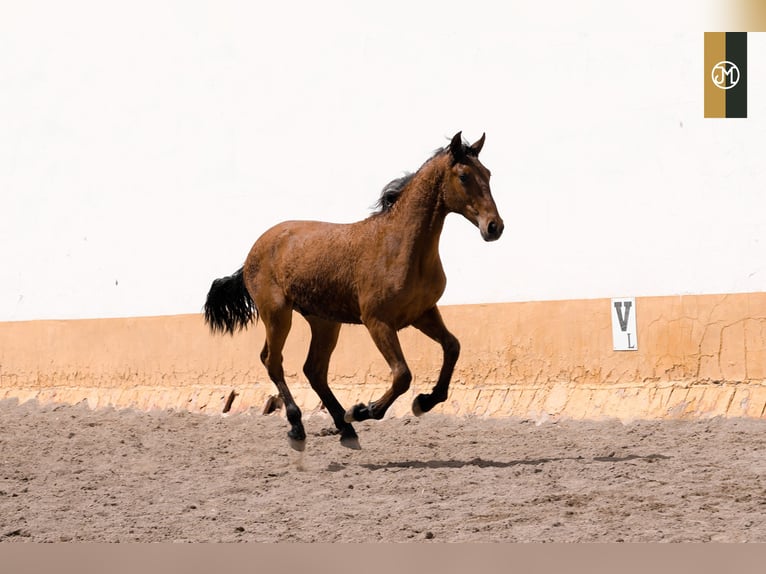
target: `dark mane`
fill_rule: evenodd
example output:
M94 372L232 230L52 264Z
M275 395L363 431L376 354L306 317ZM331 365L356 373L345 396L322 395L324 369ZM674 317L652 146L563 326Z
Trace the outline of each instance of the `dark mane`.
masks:
M406 186L413 178L417 172L412 173L408 173L401 177L393 180L386 184L382 190L379 198L374 207L374 214L386 213L391 209L400 196ZM431 157L427 159L418 171L425 165L433 159L443 153L449 152L449 146L445 146L434 151ZM468 143L463 141L463 153L468 156L474 156L476 155Z
M403 190L406 186L414 177L416 173L408 173L401 177L393 180L385 185L378 200L374 207L374 213L384 213L389 211L400 196Z

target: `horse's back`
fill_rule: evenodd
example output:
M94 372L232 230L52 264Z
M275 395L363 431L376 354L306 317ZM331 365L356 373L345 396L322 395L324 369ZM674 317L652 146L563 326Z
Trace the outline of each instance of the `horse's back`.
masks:
M271 266L276 272L301 273L310 273L318 267L330 267L329 272L336 263L330 260L343 256L348 257L353 248L349 235L351 225L314 221L297 220L279 223L265 232L257 239L250 252L248 260L252 259L260 266Z

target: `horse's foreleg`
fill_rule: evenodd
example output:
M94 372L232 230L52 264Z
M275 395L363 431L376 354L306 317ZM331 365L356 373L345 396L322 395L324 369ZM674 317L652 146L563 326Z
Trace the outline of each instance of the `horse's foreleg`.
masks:
M412 325L428 336L442 345L444 355L443 362L437 383L430 394L420 394L414 399L412 407L413 413L417 416L429 411L437 404L447 399L450 381L460 352L460 345L458 340L445 326L439 311L437 307L432 307Z
M369 418L382 419L388 409L396 398L408 390L412 379L411 373L404 358L396 330L392 327L382 322L375 320L366 320L365 323L375 344L389 365L393 376L392 386L388 390L380 399L367 405L359 404L346 411L345 418L347 422L368 420Z
M330 357L336 346L341 326L340 324L313 317L307 317L311 330L312 336L308 356L304 365L303 370L311 385L331 415L337 428L341 434L341 444L347 448L356 449L360 448L358 437L352 425L344 420L345 411L329 387L327 379Z
M287 419L291 426L288 436L292 448L299 451L304 451L306 435L302 422L302 414L287 386L284 377L282 351L291 326L292 312L290 307L276 311L263 313L263 320L266 330L266 343L261 354L261 358L268 371L269 376L276 386L285 405Z

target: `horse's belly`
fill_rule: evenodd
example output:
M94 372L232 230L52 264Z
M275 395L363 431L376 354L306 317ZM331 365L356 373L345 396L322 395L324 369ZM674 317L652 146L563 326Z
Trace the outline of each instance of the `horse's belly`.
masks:
M361 323L361 316L356 295L341 286L318 282L305 285L297 281L290 287L288 295L295 310L305 316L315 316L327 320L343 323L352 323L357 324Z
M362 322L358 313L355 313L344 310L321 308L308 308L295 305L294 309L306 318L312 316L322 319L339 323L354 324L361 324Z

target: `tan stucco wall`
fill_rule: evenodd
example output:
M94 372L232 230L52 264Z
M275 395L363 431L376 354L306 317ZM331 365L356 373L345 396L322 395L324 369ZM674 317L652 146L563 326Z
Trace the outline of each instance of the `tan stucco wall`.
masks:
M628 419L725 415L763 417L766 406L766 293L637 298L638 351L613 352L609 299L452 306L443 308L444 320L461 341L462 351L448 400L435 412L489 416L515 416L543 420L560 417ZM257 357L264 340L261 325L235 337L210 335L199 314L178 316L95 320L14 322L0 323L0 398L37 399L42 402L87 402L92 407L103 406L182 409L219 414L231 392L237 392L231 412L261 408L274 389ZM331 366L330 383L344 406L377 398L389 384L388 369L362 326L344 326ZM415 377L411 390L392 407L391 416L407 415L413 395L432 387L441 363L441 349L412 328L400 333L405 353ZM308 347L308 328L297 316L285 352L285 370L292 390L305 414L321 407L300 370Z

